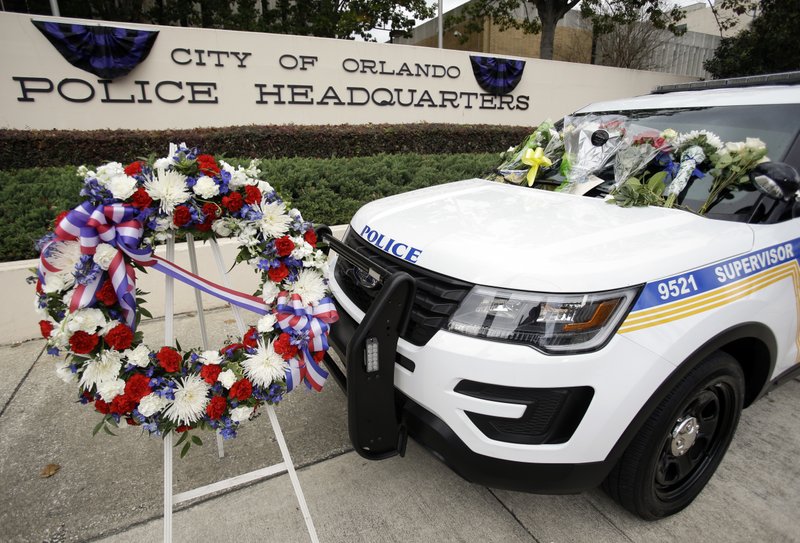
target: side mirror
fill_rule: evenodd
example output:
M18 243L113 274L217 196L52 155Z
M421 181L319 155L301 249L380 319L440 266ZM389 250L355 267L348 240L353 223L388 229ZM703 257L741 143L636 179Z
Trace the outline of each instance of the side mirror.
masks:
M796 197L800 186L800 175L795 168L787 164L778 162L767 162L757 165L751 172L749 177L758 190L775 200L790 201Z

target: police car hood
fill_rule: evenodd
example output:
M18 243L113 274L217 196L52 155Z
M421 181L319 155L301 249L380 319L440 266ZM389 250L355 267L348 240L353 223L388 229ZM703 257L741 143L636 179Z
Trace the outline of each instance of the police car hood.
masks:
M428 270L477 284L533 291L568 292L588 292L618 288L647 282L749 251L753 244L753 231L745 224L703 218L684 211L654 207L622 208L599 199L545 191L475 179L413 191L376 201L363 206L350 222L354 232L382 250Z

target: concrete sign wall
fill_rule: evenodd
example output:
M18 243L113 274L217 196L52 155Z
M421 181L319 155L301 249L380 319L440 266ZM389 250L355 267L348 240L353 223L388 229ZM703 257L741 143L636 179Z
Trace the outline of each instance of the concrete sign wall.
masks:
M581 64L527 59L521 81L511 93L497 96L484 91L475 80L468 52L418 47L257 33L138 25L41 17L2 12L0 16L0 128L33 129L153 129L282 124L450 123L465 124L531 125L547 118L555 119L593 101L646 93L657 85L681 82L689 79L668 74L618 69ZM148 58L124 77L103 79L69 64L33 24L32 19L160 31Z

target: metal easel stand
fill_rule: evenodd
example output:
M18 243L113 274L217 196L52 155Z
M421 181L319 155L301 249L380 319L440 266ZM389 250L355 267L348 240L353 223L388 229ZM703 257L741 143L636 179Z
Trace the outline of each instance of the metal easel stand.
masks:
M165 543L172 543L172 526L173 506L178 504L216 492L281 473L287 472L302 512L310 539L314 543L318 543L318 537L281 429L273 407L266 404L266 410L282 455L283 462L177 494L173 495L173 465L172 461L173 437L172 432L167 433L163 439L164 493L164 509L163 538ZM174 347L174 279L168 274L165 278L165 345ZM227 274L220 249L215 239L211 238L209 241L215 261L225 287L231 288L230 279ZM201 293L195 288L195 292L203 349L208 350L207 330L204 317ZM192 273L197 274L197 263L193 236L187 233L187 239ZM231 305L240 334L244 335L246 328L239 308ZM174 235L171 235L166 244L166 259L174 262L175 252ZM217 433L218 454L221 459L224 455L221 436Z

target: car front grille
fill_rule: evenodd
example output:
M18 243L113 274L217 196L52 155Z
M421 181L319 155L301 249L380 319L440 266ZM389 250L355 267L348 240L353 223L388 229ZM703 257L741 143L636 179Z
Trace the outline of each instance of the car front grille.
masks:
M389 272L403 271L414 277L416 284L416 295L412 309L409 323L402 337L414 345L421 346L426 344L438 330L446 328L449 319L472 287L472 284L434 273L392 256L374 247L355 234L352 230L348 230L344 240L345 244ZM366 270L361 270L355 265L340 257L337 262L334 272L335 279L349 299L363 311L367 311L380 290L380 286L364 280Z

